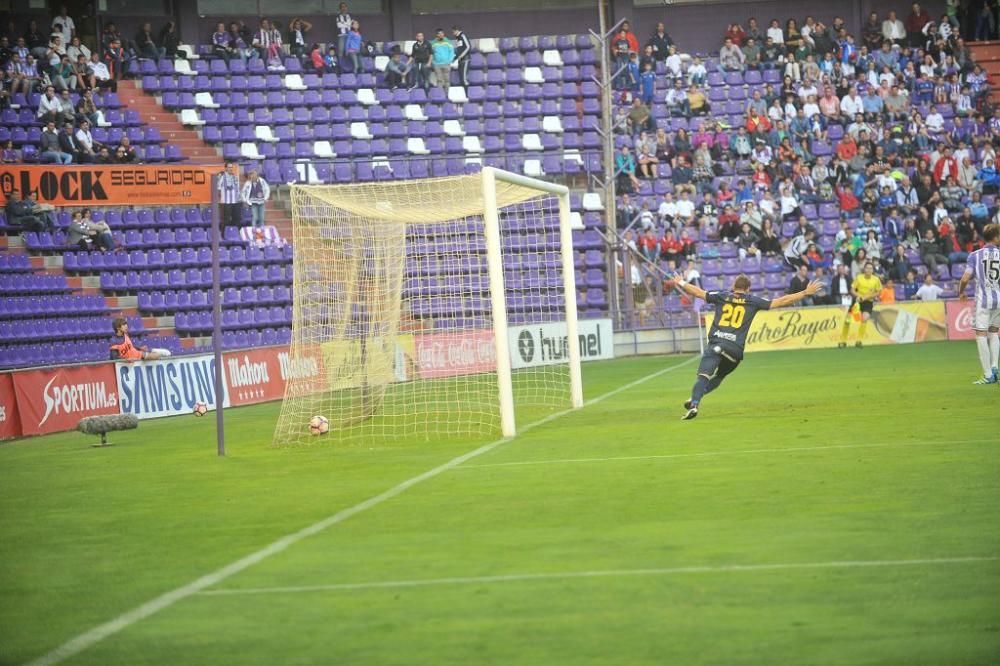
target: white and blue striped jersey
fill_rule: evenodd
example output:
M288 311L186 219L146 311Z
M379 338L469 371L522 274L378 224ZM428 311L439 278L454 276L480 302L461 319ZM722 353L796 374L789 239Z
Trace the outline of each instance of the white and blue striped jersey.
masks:
M996 245L987 245L969 254L966 271L966 275L975 277L976 283L976 302L979 308L986 309L1000 309L1000 248Z

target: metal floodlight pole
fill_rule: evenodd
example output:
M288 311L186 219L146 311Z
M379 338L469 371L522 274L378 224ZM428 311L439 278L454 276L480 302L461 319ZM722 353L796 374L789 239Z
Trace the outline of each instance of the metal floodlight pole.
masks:
M608 45L608 36L624 22L624 18L618 21L609 32L607 25L606 0L598 0L599 28L599 36L591 32L597 40L600 51L601 79L599 86L601 90L601 126L598 130L602 136L603 149L605 222L608 229L615 229L616 194L615 189L614 156L614 122L612 114L612 97L610 69L610 53ZM619 282L615 265L615 251L609 246L605 251L608 268L609 298L609 308L617 320L621 318L619 299Z
M217 179L221 179L224 172L218 174L212 183L211 212L212 293L214 298L212 311L213 329L214 383L216 413L217 447L218 456L225 456L224 410L224 390L222 348L222 311L221 270L219 253L221 241L221 226L220 203Z

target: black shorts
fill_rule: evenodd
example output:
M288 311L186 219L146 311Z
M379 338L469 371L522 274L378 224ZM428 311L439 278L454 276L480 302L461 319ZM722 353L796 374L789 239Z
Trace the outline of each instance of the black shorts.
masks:
M853 310L854 304L859 304L860 312L869 314L870 316L873 312L874 302L873 300L860 300L856 298L852 300L852 303L850 310L848 311Z
M709 343L705 350L698 368L698 375L703 375L711 380L716 379L720 380L735 370L742 360L741 356L730 351L715 343Z

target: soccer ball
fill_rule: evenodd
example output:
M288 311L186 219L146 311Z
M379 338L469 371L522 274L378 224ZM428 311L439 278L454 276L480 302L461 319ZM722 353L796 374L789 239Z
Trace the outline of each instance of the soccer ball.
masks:
M309 424L309 430L311 435L322 435L329 432L330 426L328 419L326 417L317 415L311 418Z
M209 411L206 403L200 401L196 402L193 408L193 414L199 417L205 415Z

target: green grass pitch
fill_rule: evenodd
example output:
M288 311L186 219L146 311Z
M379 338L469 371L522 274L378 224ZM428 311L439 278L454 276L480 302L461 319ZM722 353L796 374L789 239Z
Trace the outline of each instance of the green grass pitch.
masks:
M689 357L632 358L584 365L585 394L591 400L667 367L685 364L539 427L414 486L97 642L64 663L101 665L338 664L997 664L1000 653L1000 388L970 385L979 370L972 343L941 343L895 347L754 354L717 392L707 397L695 422L679 421L696 367ZM0 445L0 664L24 664L166 592L182 587L275 541L445 463L483 443L453 441L381 446L269 448L277 404L228 411L229 457L214 457L214 419L181 417L141 423L140 430L116 434L112 449L91 449L84 435L69 433Z

